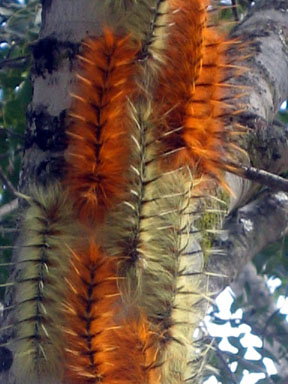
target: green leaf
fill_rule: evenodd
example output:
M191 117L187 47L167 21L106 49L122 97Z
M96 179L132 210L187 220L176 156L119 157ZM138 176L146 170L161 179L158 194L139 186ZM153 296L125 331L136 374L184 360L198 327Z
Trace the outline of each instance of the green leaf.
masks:
M28 105L31 99L32 93L32 89L30 81L27 79L20 84L19 90L15 93L14 97L4 103L3 108L3 112L4 126L8 128L11 127L17 132L24 132L26 124L25 114Z
M23 80L21 71L20 73L17 73L17 71L12 71L10 70L11 75L9 77L9 73L2 71L0 73L0 82L1 86L3 89L8 88L12 90L14 90Z

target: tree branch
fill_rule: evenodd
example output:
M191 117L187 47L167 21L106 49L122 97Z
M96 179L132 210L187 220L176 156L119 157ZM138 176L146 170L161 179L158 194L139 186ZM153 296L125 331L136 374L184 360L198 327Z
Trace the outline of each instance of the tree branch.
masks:
M14 196L17 196L17 191L16 189L10 181L6 176L3 171L1 167L0 168L0 178L5 186L7 187Z
M267 246L268 244L277 240L281 237L288 233L288 195L283 192L272 193L264 192L255 200L243 207L231 213L227 218L223 227L223 231L215 243L215 248L221 249L221 253L217 252L211 254L207 267L208 271L222 276L220 277L209 277L209 290L212 292L219 292L232 282L245 265L252 259L255 254Z
M241 177L243 177L249 180L256 182L260 184L271 188L275 190L280 191L288 192L288 180L279 176L263 170L252 167L240 166L240 172Z
M234 20L237 21L239 21L239 16L237 6L237 0L233 0L231 1L232 5L232 11L234 16Z
M250 89L241 99L246 115L249 110L249 112L267 121L272 122L282 102L287 99L288 91L288 80L287 76L288 68L288 22L287 18L288 0L280 0L266 1L257 1L257 7L251 8L251 12L247 18L235 28L232 36L237 37L246 43L247 54L251 56L243 64L250 69L237 79L237 83L244 85ZM275 58L277 58L277 65L275 65Z
M26 56L20 56L15 58L9 59L4 59L0 61L0 69L5 68L3 67L16 68L22 67L29 61L30 57L29 55L24 55Z
M0 222L2 222L5 216L12 213L14 211L18 209L18 199L16 198L10 202L0 207Z
M225 355L223 351L220 350L216 344L215 342L214 344L214 348L216 348L216 355L226 373L230 380L231 384L237 384L237 379L234 374L231 370L224 356Z

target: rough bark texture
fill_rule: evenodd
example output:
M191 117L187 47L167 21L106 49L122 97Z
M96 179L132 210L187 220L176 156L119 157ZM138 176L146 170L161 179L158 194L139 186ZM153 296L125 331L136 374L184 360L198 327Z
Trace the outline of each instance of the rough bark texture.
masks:
M258 198L252 201L248 204L232 212L225 221L223 228L223 232L215 243L216 247L222 250L221 254L216 253L211 255L209 266L209 271L221 275L221 277L210 278L210 291L217 292L221 290L231 283L242 269L253 257L258 252L272 242L287 234L288 230L288 196L283 192L270 193L266 191L260 194Z
M20 180L20 188L24 192L29 182L45 183L53 178L60 178L63 172L63 151L66 147L65 126L70 98L69 93L74 84L75 57L79 50L81 39L88 35L98 35L102 17L97 0L43 0L43 24L40 37L34 48L34 63L33 74L34 88L33 99L27 114L28 121L23 168ZM252 129L243 141L250 157L249 161L253 165L274 172L283 172L287 166L287 130L273 121L280 104L288 96L288 0L262 1L236 29L234 36L244 36L244 40L253 44L247 44L247 53L252 53L250 58L244 64L249 67L249 71L238 79L238 83L249 86L247 94L243 99L244 112L239 116L240 123ZM261 249L287 232L288 196L282 192L272 193L266 192L251 200L259 186L229 175L229 182L235 193L235 200L230 207L242 207L231 212L224 224L225 231L218 240L216 245L220 245L223 253L211 255L208 270L224 276L210 279L210 291L215 292L221 290L232 281L247 262ZM8 360L2 359L0 383L13 384L13 378L9 378L8 374L10 353L1 348L0 356L5 352ZM13 301L13 290L8 290L5 299L5 304L10 305ZM13 257L17 261L17 253ZM249 204L243 205L249 200Z

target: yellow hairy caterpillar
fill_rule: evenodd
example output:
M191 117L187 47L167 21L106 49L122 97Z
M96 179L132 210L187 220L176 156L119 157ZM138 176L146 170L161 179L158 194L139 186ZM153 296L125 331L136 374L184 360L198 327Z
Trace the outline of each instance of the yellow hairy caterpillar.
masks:
M61 306L65 293L64 277L66 276L69 263L68 253L65 244L71 244L72 240L75 235L72 208L67 195L58 184L52 184L45 187L31 187L27 200L29 205L25 212L22 224L21 237L22 241L16 266L16 279L13 283L15 290L15 297L10 316L13 337L7 343L14 356L11 371L17 384L36 384L40 383L53 384L61 379L63 371L63 334L60 328L63 321L62 310Z
M160 366L158 370L161 378L161 383L171 383L184 381L190 377L188 362L192 360L192 336L197 324L197 316L193 305L202 299L198 279L203 271L203 265L195 265L194 257L199 256L200 250L193 250L194 244L197 234L193 232L193 225L188 213L192 208L189 195L192 181L189 177L189 173L183 169L167 174L155 182L154 189L151 193L151 200L143 206L138 248L140 255L136 272L136 291L138 288L138 305L144 310L151 322L156 327L158 334L159 352L158 357ZM197 269L199 276L189 276L192 266Z

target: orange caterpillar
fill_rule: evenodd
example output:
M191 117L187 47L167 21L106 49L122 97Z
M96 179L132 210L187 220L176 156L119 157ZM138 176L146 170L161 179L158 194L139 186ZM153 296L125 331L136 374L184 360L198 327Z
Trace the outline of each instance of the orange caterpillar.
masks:
M178 9L177 13L170 15L171 19L175 24L171 28L166 51L167 63L159 80L156 96L157 113L162 119L158 135L162 137L162 166L169 169L188 164L197 175L211 175L224 184L221 167L227 160L229 145L229 132L226 127L225 114L232 112L233 107L223 101L232 96L231 90L232 86L226 83L227 73L233 66L226 64L226 54L227 48L231 43L224 40L213 27L207 27L207 0L188 1L184 0L171 0L172 8Z
M120 384L157 383L149 380L151 374L151 368L156 357L151 350L151 335L148 329L148 324L144 317L133 315L121 307L122 303L118 290L115 258L104 256L95 244L91 243L89 248L81 252L75 252L71 250L71 269L66 280L69 291L64 306L64 310L66 317L64 332L67 340L65 350L65 371L64 384L89 384L101 382L103 384Z
M134 77L136 70L134 59L139 48L129 36L121 37L115 36L107 29L102 37L84 42L85 52L80 56L82 69L78 77L78 89L73 96L75 101L70 114L72 121L71 125L67 133L69 138L68 147L66 154L67 168L66 185L68 186L76 207L79 211L79 215L82 220L100 218L108 207L121 200L125 183L125 172L129 151L129 144L127 136L127 126L129 120L127 108L127 99L134 90Z
M182 136L188 148L181 153L179 160L188 162L197 169L199 173L211 175L217 179L223 185L225 185L222 171L226 164L233 158L231 149L235 148L231 141L231 131L227 127L230 123L226 121L228 114L233 115L235 108L232 104L229 104L229 98L236 97L234 87L228 83L226 79L230 77L234 67L227 64L227 49L233 42L223 40L215 28L204 28L204 44L202 69L195 85L195 91L190 102L186 107L183 132Z

